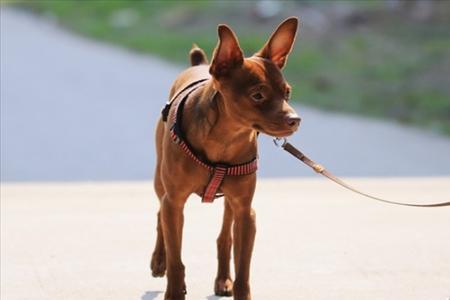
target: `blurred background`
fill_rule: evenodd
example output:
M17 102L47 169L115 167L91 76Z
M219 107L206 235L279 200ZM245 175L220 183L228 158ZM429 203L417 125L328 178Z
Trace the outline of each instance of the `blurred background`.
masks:
M298 16L302 22L299 34L284 75L293 87L293 98L304 124L293 139L304 151L340 175L351 176L427 176L450 175L450 2L401 0L366 1L78 1L1 1L1 181L118 180L150 179L153 175L154 157L153 130L171 83L178 72L188 65L187 53L194 41L210 55L217 41L216 24L227 23L234 29L247 56L257 51L277 25L288 16ZM260 176L271 177L314 175L272 146L270 138L262 137L260 153L261 161Z

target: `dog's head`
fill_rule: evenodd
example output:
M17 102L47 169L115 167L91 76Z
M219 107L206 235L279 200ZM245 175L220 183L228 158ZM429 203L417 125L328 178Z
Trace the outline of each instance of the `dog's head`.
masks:
M298 129L300 119L292 107L288 104L291 88L282 75L281 70L284 66L295 40L298 24L297 18L289 18L280 24L260 51L248 58L244 58L243 54L236 37L232 30L226 25L219 25L218 30L219 39L210 67L210 72L214 79L215 87L223 95L225 110L244 126L252 128L272 136L281 137L290 135Z

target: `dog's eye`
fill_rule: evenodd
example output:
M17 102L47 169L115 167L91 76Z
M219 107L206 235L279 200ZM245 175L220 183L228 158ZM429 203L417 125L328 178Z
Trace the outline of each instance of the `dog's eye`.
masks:
M259 102L263 100L264 100L264 95L262 93L258 92L255 93L251 95L253 96L250 97L252 97L254 101Z

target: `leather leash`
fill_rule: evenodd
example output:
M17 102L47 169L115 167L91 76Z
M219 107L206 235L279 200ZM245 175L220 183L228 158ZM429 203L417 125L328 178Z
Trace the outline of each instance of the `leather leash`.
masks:
M423 207L425 208L450 206L450 201L446 202L429 204L420 204L404 203L392 201L373 196L357 189L351 186L325 169L323 166L315 162L309 158L298 149L294 146L288 142L286 138L275 138L274 141L275 145L282 148L318 173L324 176L345 188L356 193L374 200L385 203L396 205L415 207Z

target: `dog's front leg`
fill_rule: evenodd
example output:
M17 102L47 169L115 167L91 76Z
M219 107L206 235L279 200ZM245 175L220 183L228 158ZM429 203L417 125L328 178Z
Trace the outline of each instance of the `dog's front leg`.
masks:
M249 279L250 265L256 231L256 224L255 220L256 216L254 211L250 205L251 199L248 205L242 205L242 203L237 203L232 201L232 205L234 217L234 225L233 229L234 239L234 259L236 276L233 288L234 300L251 300Z
M233 216L229 201L226 196L224 203L224 208L223 223L221 231L217 240L218 262L218 269L214 287L215 295L220 296L231 296L232 294L233 281L232 281L230 273L230 263L232 240L231 229L232 231Z
M183 212L184 206L187 196L182 198L170 196L166 194L163 198L161 204L161 218L166 254L167 276L167 287L165 295L165 300L185 300L186 288L184 279L185 275L184 266L181 259L181 254L182 232L184 219Z

